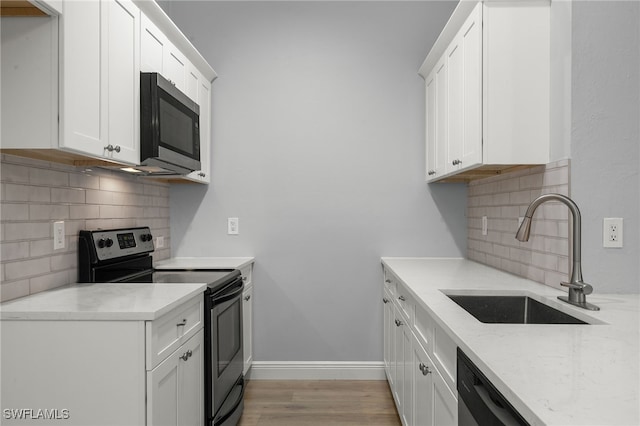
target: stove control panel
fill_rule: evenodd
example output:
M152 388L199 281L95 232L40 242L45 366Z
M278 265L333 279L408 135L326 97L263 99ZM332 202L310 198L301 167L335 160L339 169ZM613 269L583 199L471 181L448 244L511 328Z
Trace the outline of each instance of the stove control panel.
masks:
M154 251L153 237L148 227L140 227L136 228L118 229L112 230L80 231L80 239L93 246L98 260L110 260L133 255L148 253Z

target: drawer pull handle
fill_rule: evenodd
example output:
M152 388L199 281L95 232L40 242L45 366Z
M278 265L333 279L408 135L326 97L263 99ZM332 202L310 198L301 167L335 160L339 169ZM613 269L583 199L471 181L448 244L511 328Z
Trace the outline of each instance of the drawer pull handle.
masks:
M403 325L403 322L397 319L395 319L395 323L397 327L399 327Z
M423 375L425 375L425 376L431 373L431 371L424 363L420 363L419 366L419 368Z
M245 302L246 301L249 301L251 297L251 295L248 295L244 297Z
M390 279L386 279L385 282L387 283L391 283L391 280Z
M406 298L402 295L397 298L401 301L406 301Z
M179 327L181 326L185 326L187 322L187 319L183 319L182 322L181 322L177 324L175 325Z
M383 303L387 304L388 302L389 304L389 300L387 298L383 298Z
M182 355L179 357L182 359L185 361L186 361L192 356L192 352L193 351L189 350Z

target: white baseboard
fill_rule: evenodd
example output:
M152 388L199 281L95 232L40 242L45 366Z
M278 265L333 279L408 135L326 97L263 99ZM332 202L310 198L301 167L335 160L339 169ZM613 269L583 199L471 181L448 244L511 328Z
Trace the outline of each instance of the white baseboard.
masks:
M306 362L254 361L248 373L247 378L251 380L386 380L384 362Z

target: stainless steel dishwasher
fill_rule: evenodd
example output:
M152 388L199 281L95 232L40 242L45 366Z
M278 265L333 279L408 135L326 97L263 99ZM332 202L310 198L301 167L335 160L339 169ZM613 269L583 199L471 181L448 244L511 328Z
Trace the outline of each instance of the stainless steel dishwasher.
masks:
M458 347L457 352L457 378L458 402L458 425L463 426L493 426L530 425L525 420L463 352Z

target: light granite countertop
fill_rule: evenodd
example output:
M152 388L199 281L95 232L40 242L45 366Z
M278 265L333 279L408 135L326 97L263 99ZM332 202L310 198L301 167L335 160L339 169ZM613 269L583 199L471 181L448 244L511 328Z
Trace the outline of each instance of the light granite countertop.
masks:
M204 292L207 284L201 283L185 284L96 283L92 284L75 284L47 291L0 304L0 320L6 320L153 320L199 294Z
M251 264L255 261L255 257L175 257L165 260L155 262L154 268L159 270L168 269L240 269Z
M601 311L588 311L559 301L556 297L567 293L464 259L422 258L384 258L381 263L393 271L408 288L423 309L428 312L531 425L640 425L640 295L599 294L597 283L593 283L595 292L587 297L588 301L599 306ZM443 291L452 294L500 294L527 295L590 323L590 325L485 324L480 322L447 297Z

